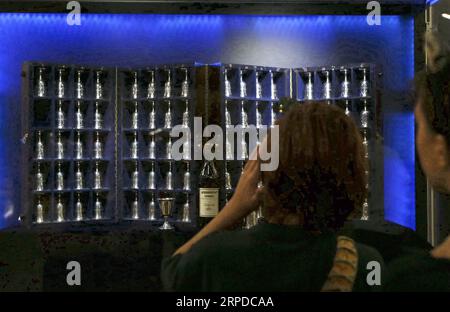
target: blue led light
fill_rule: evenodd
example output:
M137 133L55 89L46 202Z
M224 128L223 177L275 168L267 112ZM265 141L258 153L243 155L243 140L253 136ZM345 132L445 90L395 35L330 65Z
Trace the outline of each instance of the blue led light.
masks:
M431 6L439 2L441 0L427 0L426 3L426 4Z
M134 14L82 14L81 19L82 26L67 26L65 14L17 13L0 13L0 228L15 224L19 215L20 195L20 147L21 129L20 124L21 68L23 61L37 60L55 63L129 67L134 66L144 66L155 63L180 63L197 62L206 64L221 63L257 64L278 67L295 67L319 65L370 62L382 65L384 74L384 89L394 96L406 90L414 73L414 26L412 17L382 16L380 27L367 25L365 16L266 16L244 15L156 15ZM414 155L413 151L414 127L410 114L395 115L400 109L392 107L391 103L383 103L386 112L384 137L387 147L391 152L385 158L386 169L385 174L385 203L386 215L390 220L414 228ZM399 160L403 166L395 166L394 158ZM14 215L9 214L11 206L16 208Z

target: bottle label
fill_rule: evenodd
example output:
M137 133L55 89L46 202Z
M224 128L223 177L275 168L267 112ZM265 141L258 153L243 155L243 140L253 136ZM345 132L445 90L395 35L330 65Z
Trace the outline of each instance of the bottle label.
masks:
M199 195L200 217L214 217L218 214L219 208L219 188L200 188L199 191L200 197Z

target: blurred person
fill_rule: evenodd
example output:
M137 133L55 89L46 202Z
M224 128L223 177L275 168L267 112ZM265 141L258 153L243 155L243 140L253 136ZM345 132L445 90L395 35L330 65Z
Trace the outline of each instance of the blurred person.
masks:
M421 73L416 80L416 105L415 109L416 129L416 146L420 163L424 173L435 190L445 194L450 194L450 53L442 49L433 35L429 34L427 38L428 60L428 72ZM417 252L413 254L396 260L389 267L389 276L386 290L391 291L450 291L450 236L443 243L429 252Z
M367 193L365 172L366 166L361 138L357 126L340 108L322 103L313 102L305 104L294 104L279 121L279 168L270 172L259 172L260 160L250 160L246 165L233 197L213 220L162 264L162 280L165 289L171 291L367 291L376 290L378 286L368 286L366 279L368 262L377 260L383 271L383 260L378 252L374 249L337 234L346 220L354 215L360 216L362 204ZM262 200L265 221L248 230L225 231L259 207ZM265 188L257 188L260 176ZM270 132L267 141L271 140Z

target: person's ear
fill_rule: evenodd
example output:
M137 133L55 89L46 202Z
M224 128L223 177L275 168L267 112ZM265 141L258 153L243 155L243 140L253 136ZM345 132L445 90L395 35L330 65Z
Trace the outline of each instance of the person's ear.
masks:
M439 134L437 134L434 141L435 141L433 145L434 154L436 155L435 159L437 167L444 169L444 168L448 168L450 165L450 151L449 146L446 139L443 135Z

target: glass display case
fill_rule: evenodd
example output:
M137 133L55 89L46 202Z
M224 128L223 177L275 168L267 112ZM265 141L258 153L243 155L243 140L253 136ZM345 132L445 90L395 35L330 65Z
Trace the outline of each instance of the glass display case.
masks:
M305 1L285 1L275 7L263 1L249 1L241 5L227 1L200 1L198 5L171 3L81 2L80 25L68 25L67 20L69 10L57 0L46 4L21 5L0 2L0 39L5 53L0 54L0 121L3 126L0 138L0 198L3 204L0 215L0 228L33 223L57 224L121 222L133 225L139 222L159 226L163 222L157 199L161 191L176 194L171 221L175 226L186 221L195 224L198 163L186 160L172 161L167 153L168 131L175 124L192 124L194 117L207 115L224 129L229 125L271 125L280 111L279 100L287 96L301 101L320 99L341 107L354 117L367 139L370 165L371 194L368 200L370 217L386 219L415 229L416 188L420 191L423 186L416 178L412 103L407 97L420 55L418 33L422 32L420 17L415 16L419 3L383 3L384 9L381 25L368 25L366 4L351 0L345 9L330 5L325 6ZM242 161L220 161L222 185L221 204L225 202L239 178ZM197 68L209 63L209 78L197 76Z

